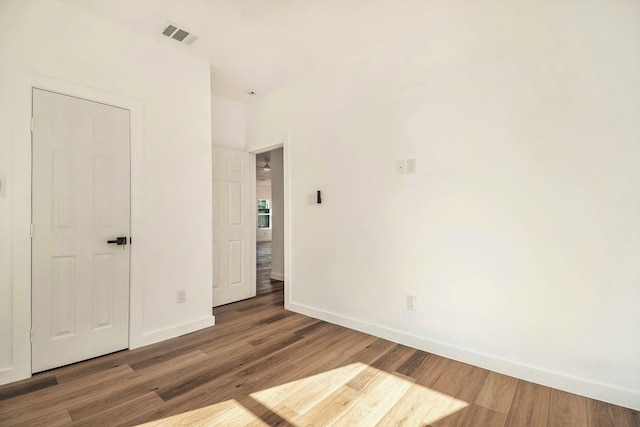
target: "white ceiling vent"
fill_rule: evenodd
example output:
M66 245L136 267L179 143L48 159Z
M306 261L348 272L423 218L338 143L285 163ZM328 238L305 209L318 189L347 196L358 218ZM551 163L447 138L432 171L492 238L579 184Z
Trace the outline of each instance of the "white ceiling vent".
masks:
M199 38L194 35L183 29L179 28L176 24L168 23L163 30L162 34L175 40L190 46Z

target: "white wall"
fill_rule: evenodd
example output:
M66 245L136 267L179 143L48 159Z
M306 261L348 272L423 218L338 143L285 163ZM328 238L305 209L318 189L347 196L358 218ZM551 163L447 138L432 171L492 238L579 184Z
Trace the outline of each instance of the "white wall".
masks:
M271 200L272 195L271 182L270 180L266 181L260 181L258 180L256 186L257 184L256 191L257 199L264 199Z
M155 40L132 33L57 1L1 0L0 5L0 25L3 29L0 48L0 174L6 174L8 186L6 196L0 198L0 384L30 376L30 237L30 135L31 87L36 86L131 109L132 214L131 227L134 240L131 250L131 348L144 345L212 325L211 307L212 257L211 226L211 110L209 65L186 54L170 40ZM187 303L176 305L176 292L181 289L187 290Z
M271 151L272 182L271 180L273 214L272 215L272 243L271 247L272 255L271 278L277 280L285 281L284 266L284 194L283 171L283 148Z
M13 333L12 328L13 320L12 303L13 293L11 284L13 275L12 254L12 236L13 192L8 186L13 184L12 167L12 146L5 142L10 140L11 134L11 128L5 124L6 120L2 119L0 123L0 176L3 188L0 193L0 340L3 344L0 348L0 372L13 364ZM5 78L9 73L0 64L0 95L8 92L7 82ZM0 96L0 111L7 111L10 107L6 96Z
M271 201L272 199L272 192L271 181L260 181L258 180L256 184L256 204L257 200L264 199ZM272 229L263 229L257 228L256 233L256 241L261 242L272 241ZM257 208L256 210L256 216L257 214Z
M215 81L211 98L211 110L212 116L211 123L213 144L227 147L243 151L246 143L245 136L246 127L245 120L245 105L241 102L228 98L216 93Z
M285 147L291 232L287 257L288 308L511 375L640 410L640 66L640 2L593 0L582 2L515 2L398 3L384 42L346 62L258 100L251 106L248 149L259 149L288 134ZM396 159L417 158L417 174L396 175ZM417 312L406 310L406 295L417 295ZM323 190L323 205L316 205L312 197L317 189Z

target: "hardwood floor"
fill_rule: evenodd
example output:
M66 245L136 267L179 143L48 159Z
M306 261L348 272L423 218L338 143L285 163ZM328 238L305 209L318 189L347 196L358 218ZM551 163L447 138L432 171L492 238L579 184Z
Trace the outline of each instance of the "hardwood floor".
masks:
M640 427L638 412L512 378L283 310L283 292L280 290L215 309L217 326L136 350L120 352L35 375L31 379L0 387L0 426L36 426L205 425L253 426L264 425L419 426L591 426Z
M271 272L271 254L272 256L271 242L256 242L257 254L257 288L256 290L258 295L274 291L283 289L284 282L276 280L270 278Z

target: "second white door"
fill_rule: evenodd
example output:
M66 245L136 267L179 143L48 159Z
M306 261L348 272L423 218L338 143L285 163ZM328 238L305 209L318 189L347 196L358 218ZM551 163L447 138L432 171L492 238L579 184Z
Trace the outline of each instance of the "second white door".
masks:
M32 372L38 372L128 348L129 302L129 233L130 209L129 112L123 109L46 91L33 89L33 168L32 211L33 228L32 251Z
M251 237L253 210L247 207L253 206L250 199L251 157L249 153L213 146L213 299L212 303L214 307L255 296L255 286L252 286L251 249Z

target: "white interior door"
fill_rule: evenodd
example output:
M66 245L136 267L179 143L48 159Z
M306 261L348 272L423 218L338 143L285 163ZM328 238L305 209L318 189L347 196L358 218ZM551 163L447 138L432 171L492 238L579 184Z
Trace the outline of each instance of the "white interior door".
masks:
M33 93L33 162L32 207L33 232L32 245L32 372L38 372L123 349L128 347L129 282L129 245L107 242L121 236L128 243L130 210L129 111L122 109L34 88Z
M254 203L250 200L251 158L249 153L213 146L213 307L248 298L255 295L255 286L252 286L251 275L251 234Z

